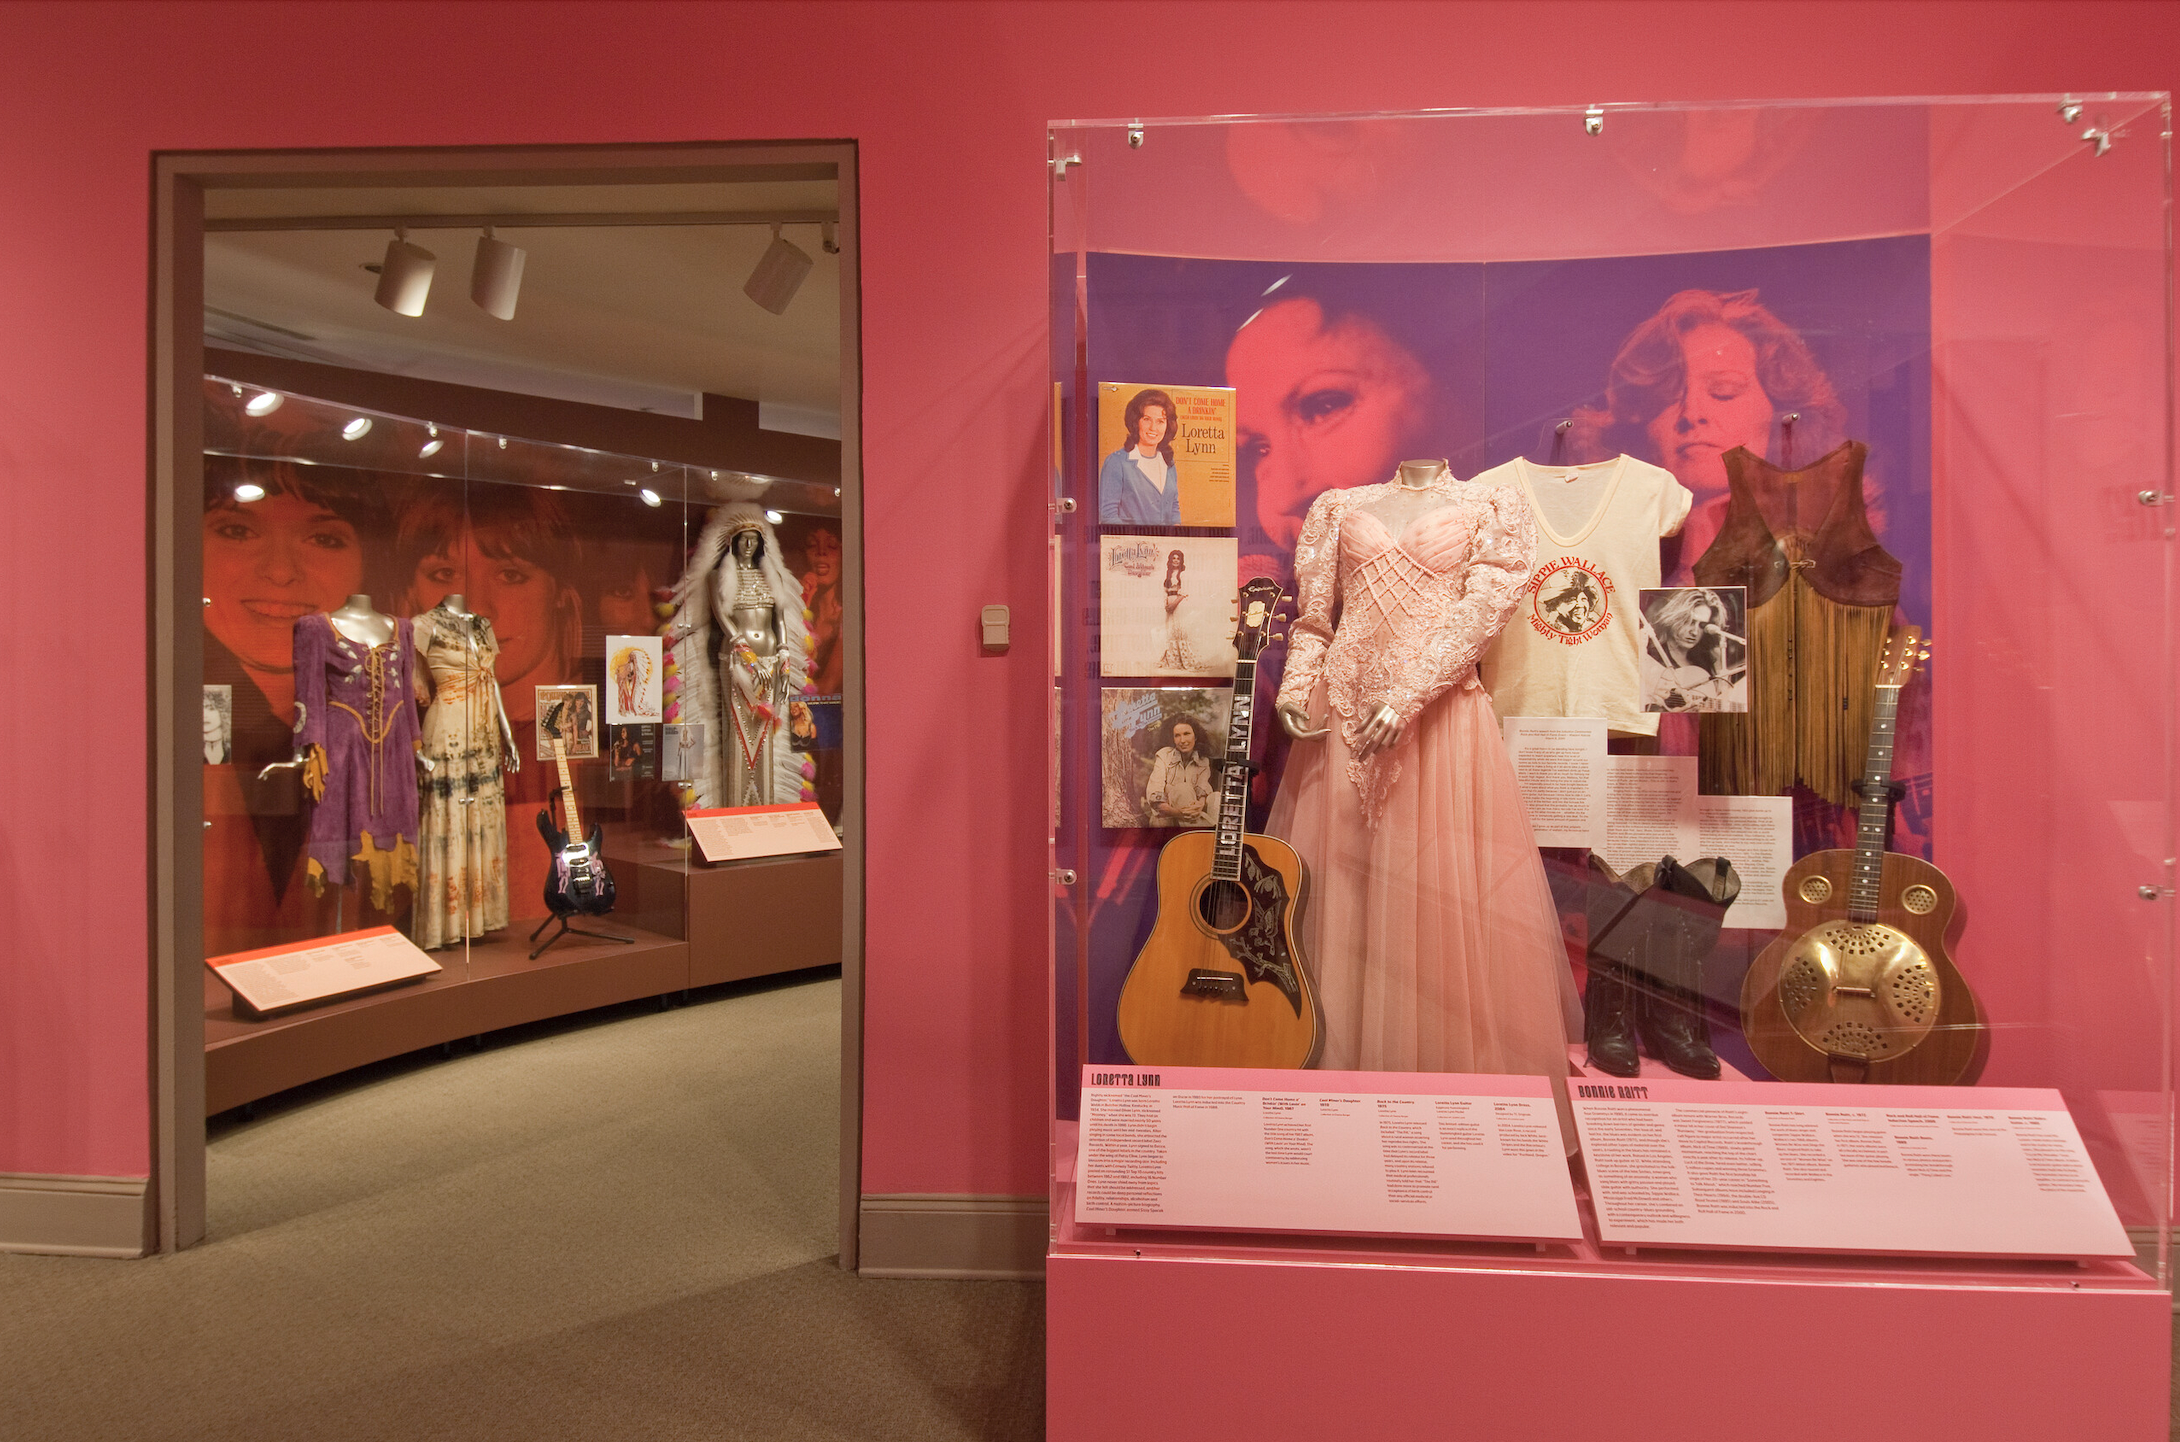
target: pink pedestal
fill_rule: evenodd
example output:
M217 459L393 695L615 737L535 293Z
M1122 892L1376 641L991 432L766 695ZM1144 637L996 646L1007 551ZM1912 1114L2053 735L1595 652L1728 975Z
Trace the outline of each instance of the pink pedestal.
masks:
M1056 1442L1324 1442L1330 1438L1681 1442L1710 1435L1782 1442L1939 1442L1943 1439L2076 1437L2145 1442L2166 1436L2170 1299L2160 1291L2114 1287L2112 1272L2072 1268L1874 1278L1875 1268L1714 1268L1708 1275L1501 1258L1478 1267L1271 1259L1183 1259L1148 1249L1048 1256L1048 1437Z

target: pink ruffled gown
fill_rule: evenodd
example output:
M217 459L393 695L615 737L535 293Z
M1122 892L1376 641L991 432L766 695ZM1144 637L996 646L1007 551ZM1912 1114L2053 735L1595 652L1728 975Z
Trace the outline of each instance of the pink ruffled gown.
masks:
M1567 1044L1581 1033L1579 1006L1532 828L1475 663L1510 615L1529 573L1535 541L1533 520L1518 491L1449 481L1439 487L1449 502L1413 520L1398 538L1365 508L1396 491L1392 483L1325 492L1309 509L1295 556L1298 605L1279 701L1307 705L1314 727L1332 726L1329 737L1295 743L1266 830L1292 843L1310 869L1313 890L1303 917L1303 941L1320 988L1327 1033L1320 1065L1328 1069L1568 1075ZM1401 743L1359 762L1351 749L1364 721L1383 702L1410 724Z

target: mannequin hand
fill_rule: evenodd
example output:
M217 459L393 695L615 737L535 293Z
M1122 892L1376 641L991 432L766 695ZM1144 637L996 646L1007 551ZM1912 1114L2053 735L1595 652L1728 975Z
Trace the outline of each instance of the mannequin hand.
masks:
M1407 729L1390 705L1379 704L1365 721L1357 737L1356 754L1358 759L1367 759L1378 752L1399 744Z
M1309 740L1320 739L1329 734L1330 728L1310 729L1306 708L1296 703L1280 703L1276 709L1282 725L1291 738L1298 740Z

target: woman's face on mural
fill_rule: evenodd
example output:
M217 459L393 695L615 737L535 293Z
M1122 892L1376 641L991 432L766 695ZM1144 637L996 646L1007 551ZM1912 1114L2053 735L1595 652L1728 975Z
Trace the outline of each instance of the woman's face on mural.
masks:
M1291 550L1310 502L1325 490L1386 481L1411 450L1429 418L1430 378L1416 358L1367 319L1350 316L1327 327L1318 302L1299 298L1269 305L1235 335L1226 357L1226 382L1235 388L1240 449L1254 466L1258 523L1275 545Z
M492 557L480 546L474 532L464 529L455 544L420 561L411 586L412 597L419 611L428 608L450 593L463 593L470 611L490 619L501 649L495 671L503 684L528 675L549 661L555 641L562 587L558 579L535 564L516 557Z
M277 490L252 503L224 503L203 514L205 620L208 630L247 665L259 670L292 670L294 622L303 615L333 610L363 586L363 556L357 535L351 524L317 502Z
M1738 445L1758 455L1766 454L1774 415L1773 404L1757 377L1755 349L1749 339L1730 327L1713 323L1693 328L1682 335L1685 382L1682 396L1652 419L1646 429L1660 462L1701 499L1723 493L1727 484L1721 456Z
M645 635L651 633L655 625L651 615L649 598L652 582L645 564L637 559L611 579L606 580L598 596L597 612L601 629L608 635Z
M809 573L822 588L837 584L839 577L841 542L838 536L829 530L820 528L811 532L806 547L806 563Z

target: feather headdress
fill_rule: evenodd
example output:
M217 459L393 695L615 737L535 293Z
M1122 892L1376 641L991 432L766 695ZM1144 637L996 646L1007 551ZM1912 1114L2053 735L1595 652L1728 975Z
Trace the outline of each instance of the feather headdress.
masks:
M737 744L723 698L722 681L712 655L717 618L731 610L742 581L742 565L730 545L735 533L756 530L763 544L757 567L779 615L790 702L801 695L807 677L811 642L804 617L801 584L786 567L778 539L761 506L736 500L711 511L676 590L677 607L671 653L680 679L681 721L705 726L702 775L693 783L693 805L699 809L740 803L726 796L728 747ZM758 765L770 765L773 804L809 799L803 759L788 743L788 716L783 713L768 736Z

